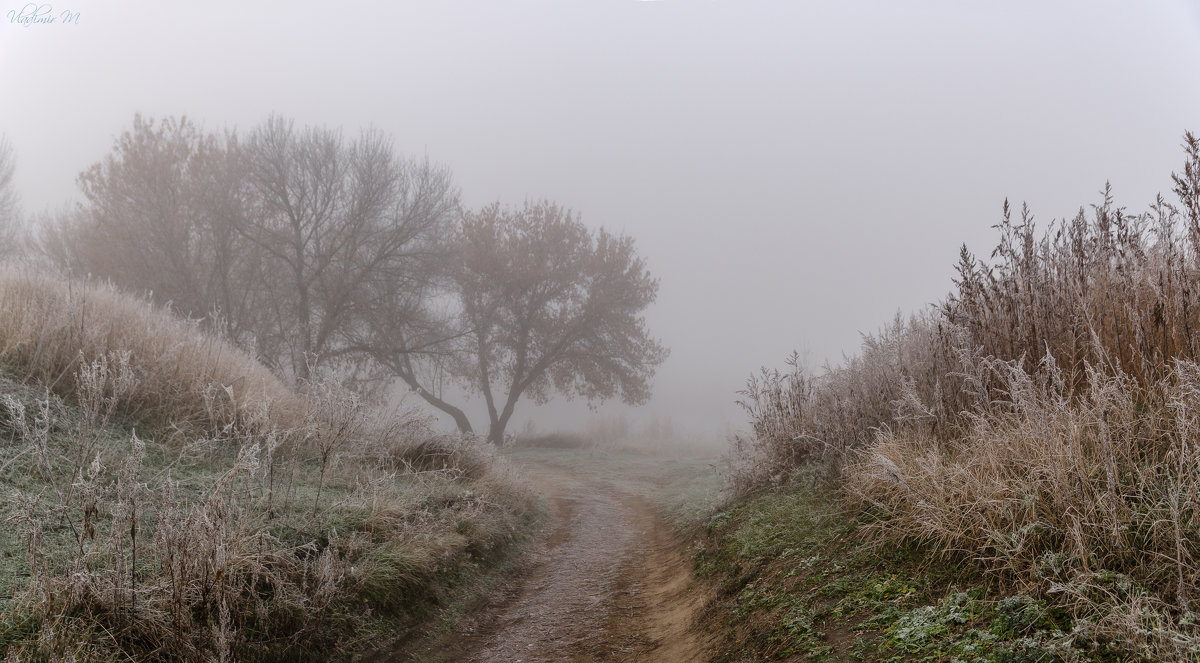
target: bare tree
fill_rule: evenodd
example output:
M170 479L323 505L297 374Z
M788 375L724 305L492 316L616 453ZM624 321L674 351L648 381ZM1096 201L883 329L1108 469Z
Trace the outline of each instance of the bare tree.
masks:
M648 333L642 313L655 299L658 287L629 238L600 230L593 234L573 213L547 201L512 210L502 209L496 204L463 216L457 243L459 260L456 282L466 328L470 329L471 382L484 395L489 415L488 440L499 444L521 396L545 403L553 392L599 400L616 397L634 405L645 402L650 396L650 381L658 365L667 357L667 350Z
M125 289L147 293L187 315L203 318L282 373L306 380L312 367L331 362L385 373L413 362L404 355L408 337L426 338L425 298L434 292L433 275L445 272L449 226L458 201L448 171L423 160L397 158L387 137L369 130L353 141L344 141L338 132L316 128L298 129L289 121L273 116L240 142L235 133L207 134L185 118L156 121L137 116L131 129L120 136L111 154L78 177L87 202L75 213L63 215L42 234L43 251L71 271L108 278ZM390 364L374 361L376 355L390 358Z
M256 206L237 230L263 252L271 277L266 280L273 343L279 348L279 358L298 379L308 379L312 368L334 359L353 360L362 356L363 315L371 314L377 324L388 297L404 295L390 305L390 313L400 325L407 309L403 299L421 294L427 271L444 244L443 237L458 201L449 172L426 161L398 159L387 136L370 129L348 143L338 131L318 128L297 129L291 121L273 116L249 135L246 150L249 178Z
M255 247L241 240L234 229L246 211L247 195L236 137L202 133L188 118L169 118L159 122L137 115L132 128L119 136L110 155L83 172L77 180L87 202L76 213L65 215L44 236L44 247L60 265L74 271L106 278L130 291L150 293L157 302L171 305L185 315L205 318L237 342L250 343L255 335L259 303L256 283L261 277Z
M398 158L388 137L371 129L350 140L328 128L300 128L282 117L271 117L240 142L236 134L207 135L185 118L155 122L138 116L107 157L78 178L87 203L43 237L47 252L72 269L105 277L216 325L280 372L306 382L315 367L339 368L342 377L400 380L428 403L450 415L462 431L471 432L470 420L442 391L447 381L465 380L483 394L489 410L489 439L499 442L521 396L544 402L554 392L597 400L618 397L635 404L649 398L649 382L667 351L646 332L642 312L656 297L657 287L628 237L590 231L569 212L547 201L510 212L494 204L476 214L464 213L455 233L458 195L448 170L423 159Z

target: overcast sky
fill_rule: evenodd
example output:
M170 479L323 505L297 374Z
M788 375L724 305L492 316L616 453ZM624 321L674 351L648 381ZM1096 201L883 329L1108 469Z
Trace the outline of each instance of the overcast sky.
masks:
M451 167L468 206L546 197L579 211L585 223L630 233L661 282L659 300L648 314L652 329L673 351L657 376L655 400L637 417L670 416L679 430L716 434L742 423L734 393L759 365L777 366L792 349L834 362L898 312L916 310L948 293L959 244L986 255L1004 198L1028 201L1041 221L1072 215L1111 179L1120 203L1141 211L1182 163L1181 134L1200 125L1200 2L824 2L724 0L285 2L139 2L64 0L41 4L55 23L23 26L13 20L28 3L0 0L0 128L18 152L17 182L27 211L55 210L78 199L74 176L106 153L137 111L153 117L186 114L210 129L249 128L272 112L353 132L370 124L392 133L401 152L424 154ZM540 411L540 429L568 426L588 414L583 408Z

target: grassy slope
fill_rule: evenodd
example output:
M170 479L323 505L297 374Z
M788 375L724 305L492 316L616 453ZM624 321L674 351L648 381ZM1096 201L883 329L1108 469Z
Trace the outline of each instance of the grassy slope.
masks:
M249 358L150 307L102 288L9 272L0 277L0 479L0 648L22 660L333 660L347 658L390 641L440 606L468 592L491 567L504 562L538 517L533 495L489 449L466 440L436 436L416 417L376 415L351 395L318 387L303 396L288 392Z
M1028 595L1016 593L1004 583L965 562L931 557L918 547L877 547L860 536L862 521L837 503L833 494L809 481L800 481L785 489L766 490L739 501L711 518L704 534L705 545L695 557L697 573L716 587L716 598L709 611L710 626L728 634L720 661L739 662L778 660L817 661L985 661L1002 662L1128 660L1088 637L1087 624Z

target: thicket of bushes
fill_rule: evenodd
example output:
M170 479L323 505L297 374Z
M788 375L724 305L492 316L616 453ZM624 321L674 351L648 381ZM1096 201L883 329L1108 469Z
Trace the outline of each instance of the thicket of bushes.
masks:
M793 360L786 371L767 371L748 382L743 404L753 419L753 435L739 441L731 475L736 489L747 491L786 478L797 466L825 463L852 505L872 517L871 531L883 541L917 541L944 555L968 555L1010 582L1051 598L1073 611L1085 636L1120 641L1129 653L1156 660L1200 656L1200 635L1193 612L1200 600L1200 308L1193 295L1200 293L1200 138L1186 135L1184 169L1173 176L1174 203L1160 196L1145 213L1132 214L1115 205L1107 186L1100 203L1038 231L1027 208L1015 219L1006 203L992 260L980 261L962 249L953 291L942 304L866 338L859 355L818 375Z
M5 487L0 515L0 646L11 660L330 660L385 642L457 580L508 548L534 515L532 494L509 474L490 447L466 437L435 435L426 420L404 411L380 413L351 392L315 381L293 392L246 354L178 319L108 287L0 270L0 481Z

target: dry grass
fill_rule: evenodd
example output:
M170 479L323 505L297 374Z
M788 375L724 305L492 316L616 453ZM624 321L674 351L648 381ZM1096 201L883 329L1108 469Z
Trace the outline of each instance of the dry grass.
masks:
M949 435L961 425L956 414L970 403L970 395L965 388L967 377L957 372L963 331L938 319L934 312L905 319L898 317L878 335L865 337L860 353L836 368L828 367L819 375L803 366L793 354L785 371L766 369L748 381L739 402L751 418L752 435L737 438L727 473L736 494L744 494L766 485L784 480L797 467L819 463L834 477L850 454L870 443L879 429L917 421L932 434Z
M853 503L873 517L869 530L886 541L920 541L930 550L948 555L965 554L1025 590L1049 594L1092 623L1093 634L1131 643L1133 637L1145 641L1133 649L1154 660L1184 659L1200 650L1200 634L1188 618L1200 593L1200 484L1200 459L1195 444L1200 435L1200 365L1180 360L1154 400L1166 408L1147 408L1132 376L1091 371L1085 393L1073 392L1053 358L1046 356L1037 372L1027 373L1015 362L982 359L983 370L1007 395L972 416L969 428L957 439L937 439L912 429L883 429L844 472L844 486ZM1149 619L1154 628L1140 627L1134 617ZM1161 637L1145 639L1156 629Z
M151 306L102 284L65 280L24 269L0 266L0 362L21 373L25 379L49 386L56 394L75 394L81 367L115 357L132 375L132 384L120 395L118 406L123 413L139 421L219 428L246 415L251 409L257 417L265 407L267 417L283 426L294 425L303 415L303 406L295 394L250 355L199 329L197 325L162 312L154 312Z
M969 557L1013 584L1055 600L1075 614L1081 637L1117 642L1129 656L1158 660L1191 660L1200 655L1200 634L1192 612L1200 598L1200 369L1200 311L1193 300L1200 287L1200 139L1187 135L1184 174L1174 176L1177 205L1159 198L1145 214L1133 215L1114 205L1110 192L1088 212L1038 232L1027 209L1014 221L1006 203L993 264L981 262L962 250L954 292L937 308L866 339L860 355L814 376L794 363L787 372L768 371L748 383L743 404L753 419L754 435L740 440L729 474L742 492L787 479L799 466L820 463L843 488L850 506L870 516L869 530L881 541L921 543L937 554Z
M6 526L0 538L0 643L11 660L325 660L341 658L393 637L471 566L492 559L518 538L532 515L532 496L486 446L474 440L434 435L425 419L404 411L383 413L336 385L311 384L302 395L290 391L246 355L166 313L102 287L11 271L0 272L0 476L7 498L0 508Z

